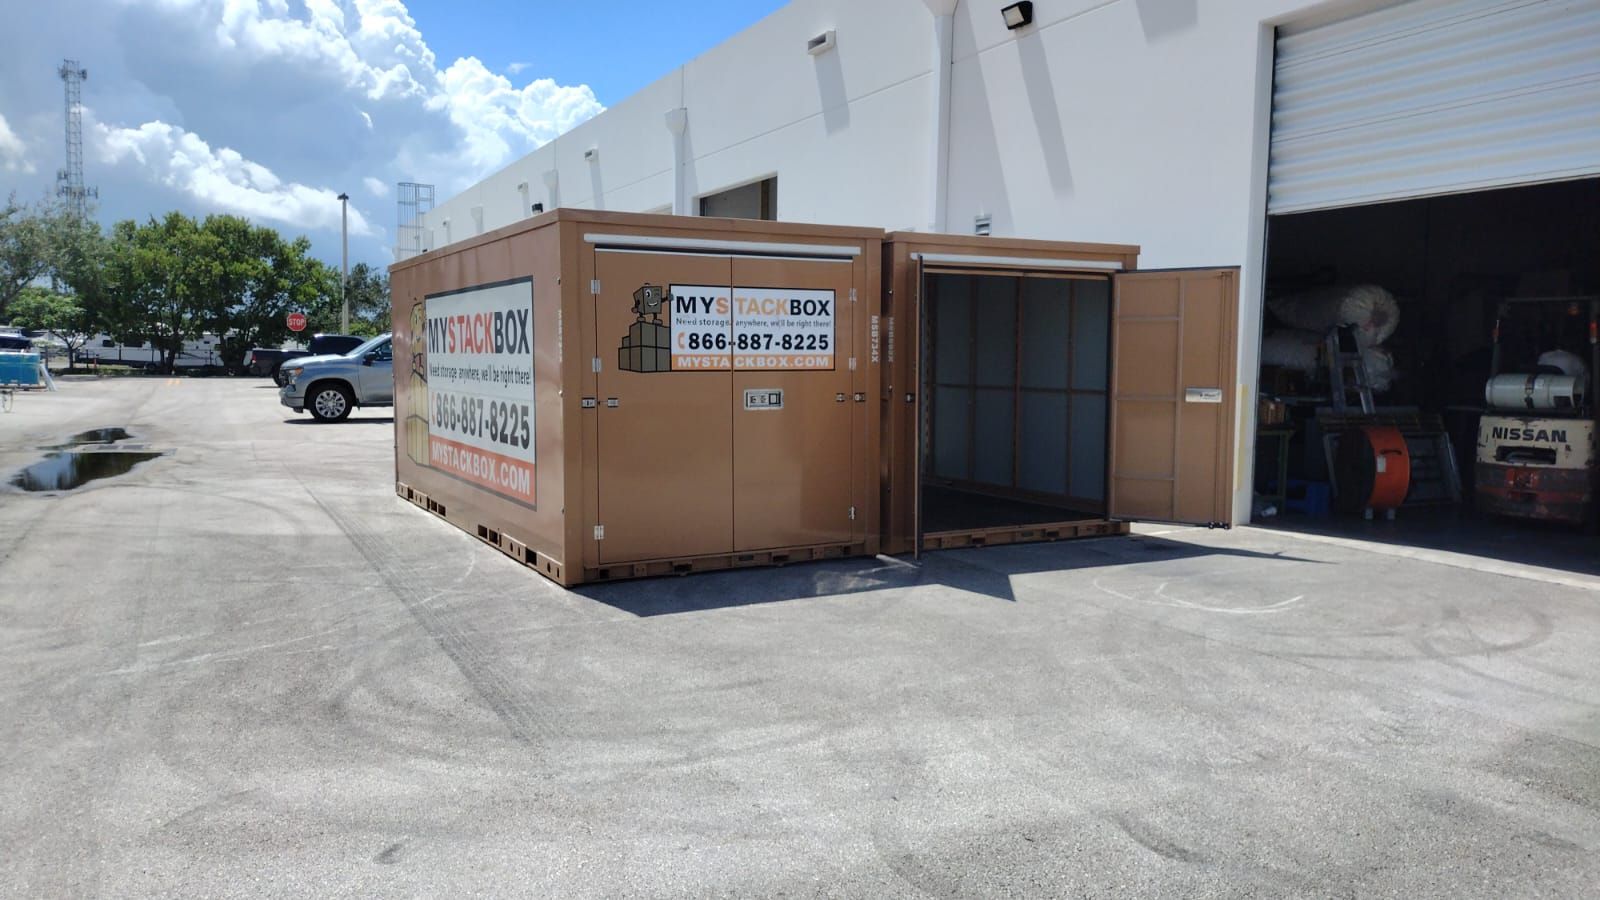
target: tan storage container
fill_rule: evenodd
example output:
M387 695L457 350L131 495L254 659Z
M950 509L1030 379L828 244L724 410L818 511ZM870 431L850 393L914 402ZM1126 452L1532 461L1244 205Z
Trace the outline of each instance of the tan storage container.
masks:
M1136 246L898 232L887 235L884 246L882 444L881 476L882 550L888 553L1126 533L1129 519L1227 525L1230 515L1236 388L1233 378L1237 275L1231 268L1138 272Z
M871 401L882 384L876 339L882 232L875 230L561 209L391 266L396 377L396 492L564 584L878 552L879 415Z

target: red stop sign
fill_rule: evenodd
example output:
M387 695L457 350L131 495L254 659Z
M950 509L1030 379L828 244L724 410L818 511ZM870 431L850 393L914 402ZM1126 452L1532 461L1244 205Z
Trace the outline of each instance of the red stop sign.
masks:
M305 330L307 323L307 319L304 313L298 312L290 312L287 317L287 327L294 332L299 332Z

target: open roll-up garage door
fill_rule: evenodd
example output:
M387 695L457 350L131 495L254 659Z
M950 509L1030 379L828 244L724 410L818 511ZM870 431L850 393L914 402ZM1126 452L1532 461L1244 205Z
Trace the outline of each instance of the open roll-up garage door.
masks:
M1326 19L1281 27L1276 40L1268 210L1273 215L1600 174L1600 0L1413 0L1390 7L1332 21Z

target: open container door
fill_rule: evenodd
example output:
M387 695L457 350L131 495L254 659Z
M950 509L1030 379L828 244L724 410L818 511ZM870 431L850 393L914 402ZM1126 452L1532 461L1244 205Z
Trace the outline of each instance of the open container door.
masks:
M1112 362L1109 494L1109 514L1114 519L1156 521L1226 527L1231 525L1236 397L1237 268L1219 269L1155 270L1119 273L1113 276Z
M924 299L925 269L921 254L915 254L910 263L913 275L911 292L912 302L904 326L908 341L906 352L910 362L906 368L908 376L903 387L908 403L904 414L908 415L910 423L908 430L911 441L909 492L912 498L911 534L913 538L912 551L913 559L920 559L922 552L922 520L921 499L923 438L922 421L923 386L920 366L924 356L922 320Z

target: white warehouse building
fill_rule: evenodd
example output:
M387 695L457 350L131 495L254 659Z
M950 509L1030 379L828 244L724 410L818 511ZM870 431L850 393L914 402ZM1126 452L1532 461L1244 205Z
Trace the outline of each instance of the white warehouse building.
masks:
M1490 319L1504 297L1600 294L1600 0L1035 0L795 0L750 28L425 214L412 252L436 249L560 206L1138 245L1140 268L1238 267L1238 395L1306 391L1296 374L1261 368L1262 334L1280 326L1267 311L1275 297L1341 284L1377 284L1398 299L1402 320L1386 347L1398 376L1385 402L1416 409L1449 435L1470 503L1475 420L1454 415L1481 401ZM1246 401L1238 421L1233 522L1248 521L1262 480L1254 477L1257 405ZM1287 470L1295 480L1318 481L1318 448L1296 446Z

